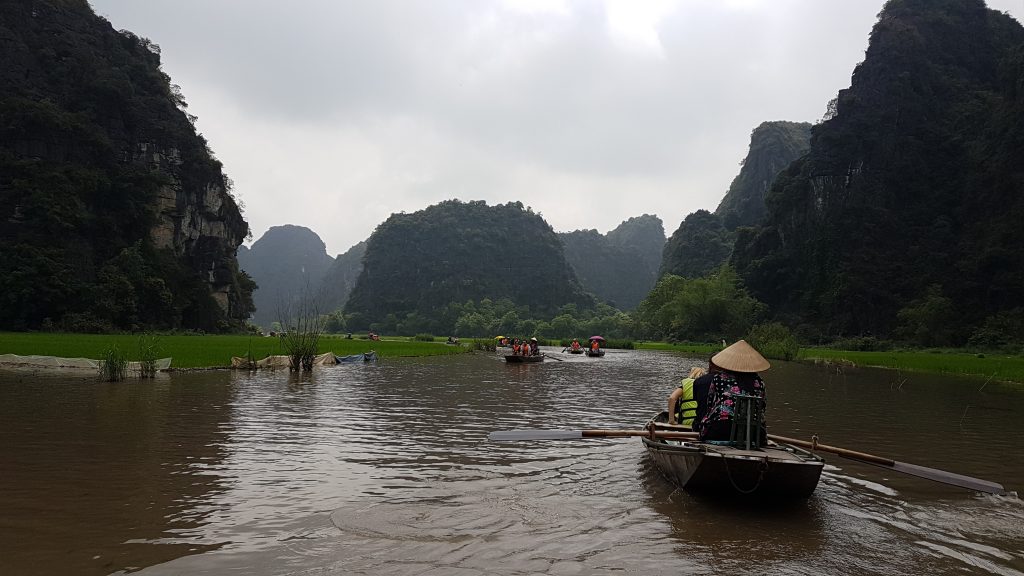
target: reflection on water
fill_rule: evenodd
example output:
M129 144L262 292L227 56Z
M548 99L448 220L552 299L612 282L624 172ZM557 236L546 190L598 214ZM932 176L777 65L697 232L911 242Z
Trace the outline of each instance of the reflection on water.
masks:
M336 366L303 377L281 372L225 372L178 374L154 382L113 384L64 377L36 378L0 372L0 504L7 513L0 522L0 557L11 574L105 574L143 568L142 574L220 574L232 570L255 574L457 574L751 573L806 574L975 573L1024 574L1024 507L1013 497L984 497L832 457L813 498L785 508L753 509L691 496L663 480L636 439L498 444L485 442L487 431L515 428L634 427L660 408L672 386L698 361L667 353L610 351L600 360L552 351L565 361L512 366L491 355L383 361L375 365ZM1024 431L1010 425L1024 410L1022 387L870 370L836 371L781 363L766 374L771 432L804 438L816 432L824 442L999 481L1011 489L1023 489L1024 461L1018 450Z

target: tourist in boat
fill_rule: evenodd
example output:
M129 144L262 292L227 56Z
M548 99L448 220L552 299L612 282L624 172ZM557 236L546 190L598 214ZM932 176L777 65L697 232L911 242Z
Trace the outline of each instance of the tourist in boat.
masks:
M687 378L683 379L680 384L670 395L668 401L668 416L669 424L677 424L692 428L696 420L698 404L694 394L694 381L707 373L703 367L692 367Z
M530 339L529 350L529 355L535 356L539 354L539 346L537 338L534 337Z
M593 339L595 340L591 340L590 348L591 352L596 353L599 351L600 345L598 339Z
M581 349L581 346L578 340L579 339L574 338L571 344L571 350L577 351Z
M759 412L758 426L763 440L766 433L764 416L765 400L765 385L758 373L770 369L770 363L744 340L739 340L712 357L713 369L710 373L706 412L701 417L698 427L701 441L718 441L729 440L738 395L750 395L758 398ZM699 385L699 378L694 385Z
M512 349L513 355L519 355L520 353L520 344L518 340L519 339L514 339L512 346Z

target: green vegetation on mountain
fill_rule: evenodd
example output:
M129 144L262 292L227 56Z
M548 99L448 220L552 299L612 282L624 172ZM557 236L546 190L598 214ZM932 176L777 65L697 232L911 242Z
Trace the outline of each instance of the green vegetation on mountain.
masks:
M650 284L648 288L652 287L657 278L657 271L661 263L662 255L666 241L666 237L663 222L656 215L644 214L638 217L631 217L606 234L609 243L620 248L636 254L650 272Z
M291 225L273 226L246 251L239 251L238 256L239 265L259 286L252 296L256 307L251 321L258 326L269 327L272 322L281 320L280 313L298 297L318 297L317 306L325 313L332 311L324 302L322 282L334 261L327 253L325 244L317 234L305 227Z
M528 308L529 318L551 317L564 305L575 305L581 310L592 310L596 304L593 296L585 293L565 259L561 243L551 227L538 215L518 202L491 206L482 201L465 202L450 200L410 214L394 214L378 226L367 242L363 268L345 306L349 330L362 330L374 323L426 325L433 328L414 332L446 333L452 330L457 319L444 315L450 304L504 299Z
M734 240L734 234L725 228L722 218L705 210L699 210L686 217L666 244L661 274L679 276L687 278L697 278L707 275L729 260Z
M732 253L736 228L759 224L765 213L765 195L776 176L794 160L808 150L811 124L780 121L762 123L752 131L748 154L743 160L741 169L714 213L699 210L687 216L666 243L661 263L660 274L671 274L691 278L701 277L715 270L728 261Z
M360 241L344 253L337 256L325 273L323 280L323 293L325 305L325 309L332 311L342 309L355 285L362 268L362 260L366 251L367 241Z
M85 0L40 0L25 2L6 0L0 4L0 219L0 327L14 330L59 328L80 331L189 328L218 331L238 328L250 313L252 283L237 267L234 252L249 230L229 192L230 184L201 135L196 134L180 91L160 69L159 48L127 31L116 32L107 21L95 15Z
M850 85L829 105L829 117L814 128L809 153L789 166L776 180L766 200L768 213L760 228L740 230L732 261L753 294L770 306L774 315L813 340L842 336L897 337L927 345L962 345L970 341L1022 341L1018 328L1024 280L1024 162L1024 27L1007 15L986 8L981 0L891 0L886 4L872 32L865 60L855 68Z
M574 232L557 234L565 247L565 257L572 267L583 287L611 305L623 309L632 309L644 298L656 281L657 267L665 241L664 232L660 219L649 214L624 222L606 235L602 235L595 230L579 230Z
M721 218L726 228L730 230L743 226L754 226L760 224L766 214L765 197L778 174L795 160L807 152L810 144L811 124L782 121L763 122L751 132L750 147L739 172L714 213Z

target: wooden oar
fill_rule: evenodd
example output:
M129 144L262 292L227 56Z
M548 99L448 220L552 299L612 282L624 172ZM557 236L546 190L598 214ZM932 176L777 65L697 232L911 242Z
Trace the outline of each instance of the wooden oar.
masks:
M941 470L897 461L879 456L832 446L769 434L768 438L776 442L787 443L808 449L832 453L845 458L877 466L906 474L972 490L993 494L1002 495L1006 493L1004 487L997 483Z
M941 470L897 461L875 455L817 443L769 434L768 439L778 443L790 444L808 449L832 453L845 458L877 466L898 472L976 491L999 495L1006 494L1005 488L997 483ZM568 440L589 438L642 437L651 437L651 430L630 430L592 429L590 430L516 430L491 432L487 438L492 441ZM656 430L653 434L655 438L686 440L698 438L697 432ZM658 427L668 427L660 423Z
M547 358L555 360L561 362L565 360L550 355L544 354L543 354L544 357Z
M541 440L568 440L586 438L608 438L641 436L650 437L651 432L646 430L626 430L592 429L590 430L516 430L491 432L487 438L491 441L518 441ZM675 439L696 439L698 435L694 432L657 431L653 434L656 438Z

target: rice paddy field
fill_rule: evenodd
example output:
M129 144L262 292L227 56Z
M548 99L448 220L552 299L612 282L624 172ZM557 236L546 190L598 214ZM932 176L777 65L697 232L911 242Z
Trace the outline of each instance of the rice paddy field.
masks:
M842 364L886 368L914 372L983 376L992 380L1024 383L1024 357L1004 354L978 354L955 351L875 351L869 352L811 348L801 349L799 356L802 361Z
M983 376L992 380L1024 383L1024 357L1001 354L978 354L955 351L851 351L823 348L801 348L799 361L831 364L843 366L880 367L902 371ZM160 358L172 357L172 368L209 368L230 366L232 356L244 357L250 352L257 359L285 353L280 338L243 335L159 335L157 339ZM139 359L140 336L57 333L22 333L0 332L0 354L35 355L99 359L113 346L117 346L131 360ZM464 339L459 346L446 345L441 338L428 342L399 337L372 341L360 338L348 339L341 336L325 335L320 339L319 352L332 352L340 356L375 351L380 358L432 356L464 353L477 346L475 339ZM650 342L637 342L636 349L674 351L701 357L709 357L721 347L713 344Z
M238 335L157 335L158 357L163 358L172 357L172 368L230 367L232 356L246 357L249 351L258 359L271 355L286 354L278 337ZM55 333L22 333L0 332L0 354L32 355L100 359L110 347L116 346L127 355L128 361L139 360L140 335L110 335ZM327 335L320 338L319 347L321 353L332 352L339 356L376 351L379 358L446 355L467 352L468 347L447 345L442 342L411 341L407 338L382 339L378 341Z
M1024 383L1024 357L1004 354L978 354L959 351L940 350L928 351L851 351L823 348L802 348L798 356L799 361L830 364L842 366L878 367L911 372L981 376L994 380ZM640 349L659 350L671 350L708 358L721 347L714 345L684 343L672 344L661 342L645 342L636 346Z

